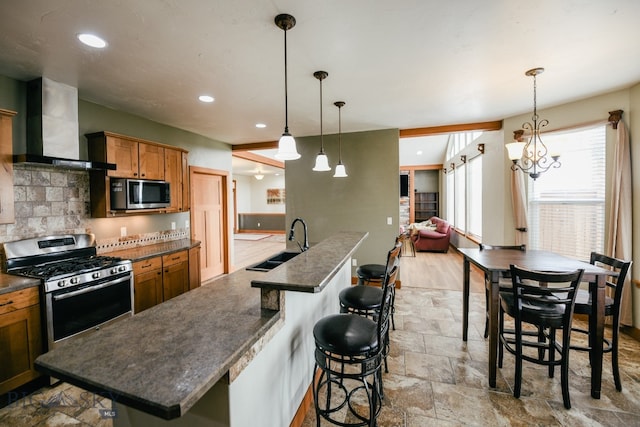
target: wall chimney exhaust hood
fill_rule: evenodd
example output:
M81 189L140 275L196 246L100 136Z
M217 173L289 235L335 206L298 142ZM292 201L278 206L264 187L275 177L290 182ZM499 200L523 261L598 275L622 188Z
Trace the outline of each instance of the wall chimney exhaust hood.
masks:
M26 125L27 153L14 155L14 163L31 163L48 165L72 169L95 170L115 170L117 165L108 163L79 160L79 146L78 105L77 88L70 86L43 77L27 82L27 121Z

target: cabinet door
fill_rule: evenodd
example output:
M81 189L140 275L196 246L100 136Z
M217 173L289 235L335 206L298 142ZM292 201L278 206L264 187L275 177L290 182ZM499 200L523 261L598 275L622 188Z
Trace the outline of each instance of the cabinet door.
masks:
M182 152L179 150L175 150L166 148L164 149L165 159L165 181L170 182L170 193L171 203L168 212L178 212L182 210L182 185L181 181L182 175Z
M39 304L0 315L0 395L1 395L36 378L41 375L35 370L34 363L36 357L42 353L42 344L40 311Z
M182 160L182 176L181 180L182 186L182 211L186 212L190 210L190 184L189 177L188 156L188 152L181 152Z
M163 267L163 300L166 301L183 293L188 290L189 276L189 264L187 260L183 262Z
M139 170L138 155L138 143L132 140L110 136L106 136L106 147L107 163L116 163L117 169L107 171L108 176L127 178L140 178L138 174Z
M14 210L13 164L12 153L12 117L15 113L4 110L0 110L0 224L12 223L15 221Z
M134 271L134 313L138 313L162 302L163 298L162 294L163 290L162 284L163 280L162 269L162 260L160 256L149 260L140 261L133 263Z
M164 148L154 145L140 142L138 145L140 171L140 177L144 179L161 180L165 180L165 167Z
M201 285L200 262L200 246L189 249L189 291Z

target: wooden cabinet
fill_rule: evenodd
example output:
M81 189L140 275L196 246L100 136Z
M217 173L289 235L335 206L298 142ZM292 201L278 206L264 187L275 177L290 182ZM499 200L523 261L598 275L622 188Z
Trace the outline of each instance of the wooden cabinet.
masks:
M439 216L439 194L436 192L415 192L415 222L422 222L427 220L433 216Z
M134 279L134 313L138 313L162 302L163 298L162 257L156 257L133 263Z
M188 250L173 253L162 257L163 265L163 300L166 301L183 293L189 290L189 263Z
M184 250L139 261L133 262L134 280L134 313L138 313L190 290L200 286L200 245L188 250Z
M189 253L189 290L195 289L201 285L200 260L200 246L190 248Z
M140 179L165 180L164 167L164 148L157 145L144 142L134 139L107 133L100 133L86 136L90 141L89 155L92 160L96 160L96 149L101 144L106 145L106 151L104 154L108 163L113 163L117 165L117 169L108 171L107 176ZM104 156L101 152L100 157Z
M34 363L36 357L42 354L42 335L39 299L39 287L33 287L0 295L0 395L1 395L36 378L41 375L35 370Z
M183 210L183 196L182 192L183 188L182 159L182 151L171 149L164 149L165 180L171 183L170 188L170 196L171 204L167 212L179 212Z
M13 171L13 161L12 118L17 113L10 111L0 109L0 224L12 223L15 221L14 204Z
M91 201L92 217L101 217L131 215L137 215L147 213L162 213L188 211L188 199L188 181L187 168L187 152L183 149L140 139L108 132L99 132L86 135L88 142L89 160L116 164L117 170L90 171ZM112 177L136 179L164 180L170 184L171 196L171 204L169 208L128 211L112 211L110 199L110 181Z

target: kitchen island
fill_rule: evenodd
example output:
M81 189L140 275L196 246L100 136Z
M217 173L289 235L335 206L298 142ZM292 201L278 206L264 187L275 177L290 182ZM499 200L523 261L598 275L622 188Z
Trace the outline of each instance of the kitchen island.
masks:
M269 272L240 270L83 338L72 340L37 359L36 367L45 373L85 389L112 398L115 411L114 425L201 425L258 426L289 425L312 380L314 342L311 329L319 318L338 311L337 293L351 283L350 257L368 234L363 232L345 232L331 236L288 262Z

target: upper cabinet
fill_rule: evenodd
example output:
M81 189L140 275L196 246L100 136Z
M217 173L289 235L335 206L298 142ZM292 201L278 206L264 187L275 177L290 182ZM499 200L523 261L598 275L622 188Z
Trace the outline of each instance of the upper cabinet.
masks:
M185 174L187 151L179 148L137 138L108 132L99 132L86 135L88 142L88 151L90 160L116 164L116 170L102 171L91 171L91 205L93 217L101 217L149 213L168 213L188 211L188 183L184 183ZM169 208L128 211L111 211L110 190L110 178L118 178L162 180L170 184L171 203Z
M14 206L13 173L13 161L12 118L17 113L10 111L0 109L0 224L12 223L15 221Z

